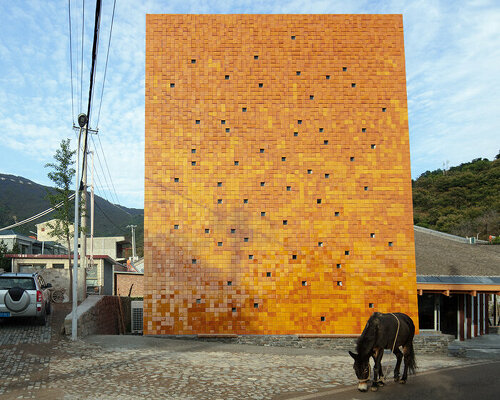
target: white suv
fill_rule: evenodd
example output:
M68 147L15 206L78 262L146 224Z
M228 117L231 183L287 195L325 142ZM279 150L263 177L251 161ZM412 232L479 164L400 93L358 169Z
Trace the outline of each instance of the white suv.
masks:
M37 273L4 273L0 275L0 318L23 317L34 317L40 325L46 325L46 316L51 312L50 301L50 293L48 289L52 287L50 283L46 284L42 277Z

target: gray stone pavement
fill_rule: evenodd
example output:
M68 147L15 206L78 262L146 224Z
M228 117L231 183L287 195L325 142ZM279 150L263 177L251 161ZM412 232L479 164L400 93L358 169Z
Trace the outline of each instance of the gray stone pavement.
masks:
M49 343L51 338L51 315L48 315L46 326L38 326L31 318L15 319L8 319L0 320L0 346L34 343Z
M350 356L346 352L225 344L219 343L136 336L91 336L83 340L72 342L67 339L57 340L53 337L50 343L0 346L0 397L7 399L167 399L290 399L317 394L334 389L356 384ZM418 372L483 362L461 358L417 354ZM394 355L385 354L383 366L389 366L391 376L395 361Z

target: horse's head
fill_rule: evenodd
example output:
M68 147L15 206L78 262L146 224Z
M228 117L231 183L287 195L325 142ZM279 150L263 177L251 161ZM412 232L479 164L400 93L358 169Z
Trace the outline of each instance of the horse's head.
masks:
M350 350L349 353L354 360L354 364L353 367L359 382L358 385L358 390L365 393L368 389L368 383L370 376L370 370L369 357L367 358L362 357L358 354L352 353Z

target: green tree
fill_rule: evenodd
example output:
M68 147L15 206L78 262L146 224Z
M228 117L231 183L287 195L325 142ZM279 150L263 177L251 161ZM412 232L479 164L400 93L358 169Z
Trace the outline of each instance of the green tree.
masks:
M47 192L46 199L53 207L62 204L54 210L54 216L55 222L47 224L50 229L49 235L59 240L65 242L68 249L68 257L70 269L70 281L72 282L71 240L73 236L72 227L72 222L74 219L74 209L73 200L69 199L73 192L70 188L71 184L76 172L73 166L75 162L73 158L77 150L70 150L70 139L62 140L54 156L55 162L46 164L45 168L51 168L51 171L46 175L55 183L55 188Z
M11 270L11 265L10 260L5 257L5 255L9 253L7 246L2 239L0 242L0 269L2 269L6 272L10 272Z

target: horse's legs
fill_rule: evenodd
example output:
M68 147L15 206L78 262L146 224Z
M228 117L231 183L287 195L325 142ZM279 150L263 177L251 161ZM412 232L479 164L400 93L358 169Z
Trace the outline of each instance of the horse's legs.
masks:
M381 360L383 355L383 349L378 349L373 353L373 358L375 363L374 368L374 374L371 391L376 391L378 390L378 386L384 386L383 377L383 373L381 364Z
M404 347L403 345L404 363L404 369L402 378L400 382L400 383L405 384L407 379L409 365L410 349L405 345Z
M399 348L395 348L394 351L395 356L396 354L397 360L396 365L394 371L394 381L397 382L399 381L400 377L400 368L403 357L403 354Z

